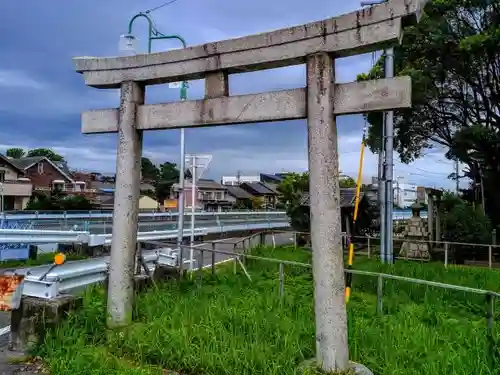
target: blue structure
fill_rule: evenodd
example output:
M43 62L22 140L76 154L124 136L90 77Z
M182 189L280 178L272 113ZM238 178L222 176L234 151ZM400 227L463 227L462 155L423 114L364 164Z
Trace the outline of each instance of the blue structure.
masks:
M29 258L30 246L29 244L24 244L14 243L8 244L4 243L0 243L0 261L11 260L25 260ZM33 223L30 221L21 221L4 219L0 219L0 229L33 229Z

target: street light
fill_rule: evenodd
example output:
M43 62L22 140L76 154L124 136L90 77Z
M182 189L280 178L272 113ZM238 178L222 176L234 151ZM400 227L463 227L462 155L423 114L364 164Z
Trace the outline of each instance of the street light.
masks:
M128 33L120 36L120 41L119 46L121 51L135 54L138 46L138 40L132 33L134 21L140 18L145 18L148 22L148 53L151 53L152 43L153 40L157 40L176 39L182 43L183 48L186 48L186 43L184 39L177 35L165 35L157 30L151 18L145 13L141 12L132 17L128 26ZM180 149L179 188L180 192L178 202L178 235L177 242L180 253L180 267L183 267L182 245L184 232L184 196L185 174L185 132L184 128L181 128L180 141ZM187 99L188 82L183 81L180 90L180 98L182 102Z

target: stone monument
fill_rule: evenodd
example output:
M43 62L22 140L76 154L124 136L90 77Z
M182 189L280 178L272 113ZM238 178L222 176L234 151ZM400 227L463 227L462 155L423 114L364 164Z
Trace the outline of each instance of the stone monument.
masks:
M404 258L411 259L428 260L430 259L430 255L428 239L428 232L426 222L420 215L422 207L419 203L416 203L411 206L412 212L412 216L408 221L407 226L403 233L404 237L404 241L401 247L399 255Z

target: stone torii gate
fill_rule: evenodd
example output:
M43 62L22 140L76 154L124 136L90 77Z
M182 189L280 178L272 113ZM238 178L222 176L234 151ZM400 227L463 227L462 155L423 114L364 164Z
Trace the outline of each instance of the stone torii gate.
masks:
M108 298L109 327L131 323L134 264L136 248L142 131L302 119L307 119L310 186L311 232L315 297L317 362L326 371L348 368L348 359L343 252L341 244L341 224L339 202L339 177L336 116L411 107L411 83L408 77L383 79L359 83L335 84L335 58L359 54L382 49L401 40L404 25L418 21L421 6L427 0L392 0L385 3L330 19L275 31L160 53L108 58L82 57L74 59L76 71L82 73L88 86L99 88L121 88L120 108L90 111L82 113L82 133L118 133L117 168ZM302 64L307 64L307 87L281 91L245 95L229 96L228 75L232 74ZM145 86L205 78L205 99L149 105L144 104Z

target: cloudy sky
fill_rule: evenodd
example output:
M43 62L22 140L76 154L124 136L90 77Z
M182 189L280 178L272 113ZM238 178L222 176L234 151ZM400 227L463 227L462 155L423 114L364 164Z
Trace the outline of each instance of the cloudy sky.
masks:
M119 95L116 90L100 90L86 87L81 76L74 72L71 58L75 56L118 56L118 38L126 31L129 19L136 13L161 5L164 0L92 0L47 0L2 1L0 16L0 33L3 37L0 64L0 153L11 147L50 147L64 156L73 168L113 173L116 153L116 135L80 135L80 112L89 109L118 107ZM256 33L331 17L358 8L358 1L290 0L254 0L250 2L222 0L179 0L152 13L155 22L161 33L182 35L189 45L193 45ZM187 152L212 154L213 158L207 176L218 179L222 175L250 175L262 172L303 171L307 169L305 121L292 121L186 130ZM305 86L305 71L303 66L230 76L231 94L239 94L301 87ZM438 151L409 166L403 165L396 160L395 175L406 181L431 186L454 187L453 182L445 178L454 168ZM345 116L338 119L341 172L356 175L363 124L362 116ZM145 134L144 154L156 162L179 161L179 131L173 130ZM353 81L357 74L369 70L372 59L371 54L338 60L336 68L337 80L343 82ZM178 100L178 89L160 85L148 88L145 102L154 103ZM142 48L146 47L147 27L144 21L137 21L133 32L141 41ZM365 179L376 174L376 157L368 152L365 162ZM203 94L203 81L195 81L190 84L189 99L200 99ZM153 52L178 47L175 41L156 41Z

